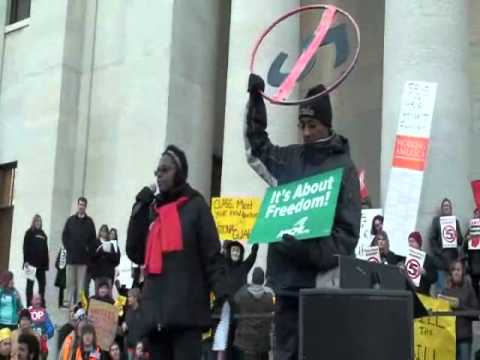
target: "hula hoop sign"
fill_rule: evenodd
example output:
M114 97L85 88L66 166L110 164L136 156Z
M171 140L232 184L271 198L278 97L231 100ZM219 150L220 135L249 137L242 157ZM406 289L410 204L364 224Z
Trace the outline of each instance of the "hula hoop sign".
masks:
M320 9L324 10L320 21L315 29L313 39L307 47L301 54L289 74L281 84L274 95L268 96L263 91L262 95L265 99L274 104L285 105L298 105L311 102L313 100L329 93L338 87L347 77L353 69L358 59L360 48L360 33L359 26L350 14L340 8L330 5L326 5L316 4L297 8L277 18L261 35L258 39L253 49L250 62L250 72L255 74L255 63L258 50L263 41L277 25L294 15L304 11ZM298 79L309 62L319 49L323 42L329 30L334 23L337 14L344 16L353 26L357 44L352 60L344 72L333 83L328 85L324 91L308 98L297 100L286 100L292 92Z

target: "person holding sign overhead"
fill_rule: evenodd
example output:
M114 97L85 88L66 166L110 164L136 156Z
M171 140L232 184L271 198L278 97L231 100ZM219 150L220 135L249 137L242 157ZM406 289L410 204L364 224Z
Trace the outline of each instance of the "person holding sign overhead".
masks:
M343 168L343 174L331 236L300 241L288 234L283 235L283 241L269 244L267 260L267 278L277 297L275 316L275 354L277 360L296 359L298 355L298 291L303 288L312 288L316 286L317 275L323 276L338 265L336 255L353 255L358 239L361 213L360 192L358 173L351 159L348 140L332 131L332 111L329 96L325 95L301 107L298 122L303 138L304 144L297 144L285 147L276 146L271 143L267 131L267 115L265 103L261 94L265 87L263 78L251 73L248 85L249 99L246 116L245 144L248 163L270 186L276 186L339 168ZM307 98L320 93L325 89L321 84L308 91Z
M436 266L438 268L437 293L439 293L444 289L446 281L447 273L449 270L450 263L458 259L458 247L463 244L463 240L459 220L453 217L453 208L451 200L445 198L441 204L440 215L435 217L432 222L430 238L430 243L432 251L432 256ZM442 226L441 221L443 219L451 219L454 218L453 225ZM456 229L452 229L454 225Z

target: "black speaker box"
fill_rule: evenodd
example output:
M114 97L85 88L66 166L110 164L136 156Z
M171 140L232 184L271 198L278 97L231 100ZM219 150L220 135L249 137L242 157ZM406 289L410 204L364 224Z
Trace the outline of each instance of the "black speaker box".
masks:
M357 290L335 289L310 289L300 291L300 317L299 321L300 353L299 360L413 360L413 297L410 291L384 290Z

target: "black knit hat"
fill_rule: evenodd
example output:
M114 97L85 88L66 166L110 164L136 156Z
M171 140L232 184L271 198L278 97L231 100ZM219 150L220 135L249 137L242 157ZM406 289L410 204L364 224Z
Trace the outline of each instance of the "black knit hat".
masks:
M163 155L167 155L171 157L175 164L177 168L177 173L179 176L178 181L182 182L182 183L186 182L188 175L188 164L186 156L184 152L175 145L168 145L163 154Z
M260 267L255 267L252 274L252 283L256 285L263 285L265 280L265 275L263 269Z
M299 118L306 117L314 118L320 122L326 127L331 128L332 126L332 110L329 95L327 94L313 100L306 104L300 106L299 114ZM324 85L320 84L308 90L306 97L308 98L325 91Z

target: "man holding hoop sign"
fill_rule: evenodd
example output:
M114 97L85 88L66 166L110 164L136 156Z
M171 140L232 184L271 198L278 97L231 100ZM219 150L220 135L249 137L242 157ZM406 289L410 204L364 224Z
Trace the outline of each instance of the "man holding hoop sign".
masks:
M248 86L249 98L246 116L245 143L249 165L271 186L276 186L335 169L343 168L343 175L331 235L319 238L299 240L288 234L283 235L283 241L269 244L267 263L267 274L269 285L275 290L277 302L275 317L275 360L297 359L298 353L298 291L303 288L314 288L318 279L330 276L337 263L336 255L353 255L358 239L361 213L360 198L360 189L357 171L350 157L348 140L332 131L332 111L328 94L314 98L326 89L321 84L308 91L307 98L314 97L312 101L300 106L298 124L303 136L304 143L281 147L272 144L267 133L267 116L266 107L262 96L265 86L264 81L258 76L251 73Z

